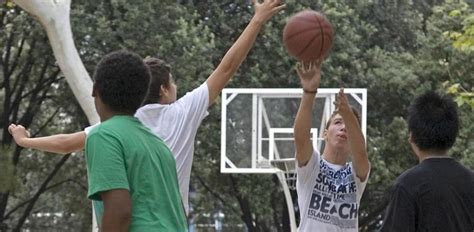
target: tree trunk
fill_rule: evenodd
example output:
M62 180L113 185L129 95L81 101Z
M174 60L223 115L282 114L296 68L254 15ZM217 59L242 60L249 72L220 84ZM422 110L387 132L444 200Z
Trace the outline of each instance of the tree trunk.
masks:
M75 46L71 29L69 16L71 0L49 0L45 1L39 0L14 0L17 4L34 17L38 19L46 31L52 48L58 63L72 91L88 119L90 124L94 124L100 121L95 110L93 98L91 97L93 84L89 75L82 62Z

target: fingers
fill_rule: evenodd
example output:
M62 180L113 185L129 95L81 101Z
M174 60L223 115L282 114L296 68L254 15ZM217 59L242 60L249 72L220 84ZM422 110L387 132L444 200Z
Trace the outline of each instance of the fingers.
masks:
M348 103L347 97L346 96L344 92L344 88L342 86L339 91L339 99L340 97L342 102L343 100L343 103L346 103L344 104Z
M280 11L287 6L283 3L282 2L281 0L252 0L254 7L266 9L272 14L273 14Z
M14 134L18 135L23 133L29 137L30 137L30 132L26 130L26 128L21 125L17 125L12 123L12 124L9 125L8 129L9 133L13 136Z
M323 59L316 59L318 60L309 61L311 62L306 62L305 65L306 70L320 70L322 65Z
M296 63L295 68L297 72L297 73L301 78L303 75L303 71L300 69L302 69L301 65L302 67L301 63L297 62L299 63Z
M279 11L286 7L286 4L284 3L280 0L273 0L275 1L271 2L275 7L276 5L275 11Z
M262 1L267 2L272 5L280 5L281 4L281 0L264 0Z
M322 64L324 59L322 58L320 59L318 59L315 61L314 62L318 69L321 69Z
M299 74L305 74L311 71L312 67L311 63L307 63L300 61L301 62L297 62L296 67L297 71L299 71Z
M305 62L301 61L296 64L300 65L298 66L302 71L307 72L313 71L317 69L315 68L318 68L318 65L314 62Z
M335 105L336 109L335 111L338 112L341 110L346 110L350 108L349 105L349 103L347 97L344 92L344 88L342 87L341 87L336 97L336 100L332 103Z
M8 130L8 131L11 135L13 132L12 133L13 129L17 126L16 125L12 123L12 124L9 125Z
M286 6L286 4L282 4L278 6L274 9L274 12L278 12L285 8Z

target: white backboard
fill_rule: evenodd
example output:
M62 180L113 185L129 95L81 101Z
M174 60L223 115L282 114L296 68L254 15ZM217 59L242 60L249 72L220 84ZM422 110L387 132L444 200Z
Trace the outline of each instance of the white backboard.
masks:
M293 129L294 120L297 112L302 94L302 89L224 89L222 93L221 132L221 173L274 173L279 171L270 165L273 160L294 158ZM324 127L335 108L334 102L339 89L318 89L313 114L312 131L313 144L316 149L321 150L324 145L323 139ZM367 89L344 89L351 105L355 107L361 114L361 125L364 136L366 133Z

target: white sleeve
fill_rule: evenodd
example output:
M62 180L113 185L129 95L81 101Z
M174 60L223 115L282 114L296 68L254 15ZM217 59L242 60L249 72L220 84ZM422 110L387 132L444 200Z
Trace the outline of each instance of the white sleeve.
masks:
M84 129L84 132L86 133L86 137L90 132L91 130L97 127L100 123L101 122L97 123L93 125L89 126Z
M207 110L209 105L209 90L207 84L203 83L197 88L192 91L187 93L176 102L183 106L188 112L188 119L198 122L202 121L208 114Z
M355 170L353 174L355 180L357 191L358 202L362 196L362 192L363 193L367 184L370 175L371 167L369 162L369 169L367 175L367 176L364 181L361 181L359 177L355 174ZM351 161L351 169L354 170L353 164Z
M320 160L320 156L319 152L315 149L313 149L313 153L308 162L305 166L299 167L299 166L296 160L295 162L296 162L295 166L296 164L297 177L300 184L304 184L309 180L313 180L315 176L320 170L320 164L319 166Z

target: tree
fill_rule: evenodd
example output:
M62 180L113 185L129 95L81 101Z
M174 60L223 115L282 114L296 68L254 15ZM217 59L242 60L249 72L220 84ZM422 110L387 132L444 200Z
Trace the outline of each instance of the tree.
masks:
M7 130L9 122L19 123L28 127L35 135L50 134L79 130L88 124L76 103L69 101L72 97L49 48L48 41L38 24L18 7L10 8L2 6L2 31L5 26L8 33L2 35L1 46L5 52L2 57L2 94L3 106L2 121L4 126L2 142L8 153L2 153L2 160L12 161L4 170L14 170L8 172L12 178L19 180L10 184L10 188L2 189L0 201L0 211L2 227L18 231L22 228L37 229L47 227L63 231L69 228L88 228L90 223L90 207L82 207L89 204L85 196L87 184L82 154L74 155L73 163L68 165L66 161L71 160L70 156L59 157L49 155L43 157L36 152L26 151L18 147L12 147L12 139ZM153 45L155 51L159 49L166 50L166 46L159 46L153 29L156 27L165 30L159 25L148 23L149 34L144 34L145 39L143 44L133 40L128 41L119 35L139 35L142 28L138 29L127 23L121 24L97 34L90 34L91 30L102 27L104 18L95 19L94 14L103 15L112 18L119 18L113 23L129 20L136 20L135 25L145 19L151 22L160 21L163 13L155 14L154 9L161 9L176 18L182 14L181 9L170 6L164 7L157 3L137 6L125 5L126 2L106 2L97 9L92 2L83 2L73 13L72 17L85 14L85 20L89 20L90 24L85 25L76 18L72 21L75 32L80 36L75 44L88 45L79 51L85 58L86 67L91 67L105 53L104 46L114 47L127 46L132 50L142 51ZM170 33L191 29L196 33L203 33L203 30L192 29L193 25L182 20L178 22L163 16L172 29ZM66 186L71 189L76 189L77 196L57 186ZM191 63L198 61L194 56L186 54L185 59L189 59ZM174 50L190 48L195 48L186 43L186 46L176 47ZM127 34L123 32L135 28L136 33ZM150 13L141 15L144 9ZM60 168L67 165L66 171ZM123 11L124 5L129 11ZM118 36L108 38L110 34ZM189 38L198 38L195 34ZM17 188L15 183L22 183ZM31 164L38 161L38 165ZM109 40L100 40L105 37ZM61 196L67 196L64 200ZM165 35L171 37L176 35Z
M282 45L282 28L290 15L307 8L323 11L335 28L336 38L330 55L324 63L322 86L336 88L340 86L367 88L369 101L367 145L372 168L368 184L361 203L359 224L361 231L375 231L380 225L387 202L389 189L397 176L417 162L407 142L406 110L414 96L428 90L446 91L453 84L452 90L471 92L474 72L473 53L453 47L453 39L442 34L447 31L465 33L466 17L472 13L472 8L448 1L349 1L333 0L321 2L288 0L286 9L265 26L254 47L228 87L298 88L299 81L293 68L296 61L288 56ZM74 97L57 67L42 28L18 7L12 9L2 6L0 28L2 52L0 98L4 104L1 109L3 130L0 170L11 178L0 179L8 188L1 189L0 202L3 227L16 228L22 216L27 215L23 228L32 230L49 226L48 230L87 230L90 225L90 207L85 195L86 173L82 153L72 154L48 183L29 213L25 211L28 203L62 157L15 148L6 129L8 122L17 122L27 125L36 135L43 135L81 130L88 123L78 104L70 99ZM182 95L204 81L250 19L253 13L250 1L145 1L132 3L124 0L102 1L79 0L73 2L70 19L76 46L86 69L90 73L100 58L108 52L123 48L135 51L143 56L154 55L171 62L179 88L177 94ZM225 231L241 231L243 225L250 231L288 231L286 210L280 184L274 175L249 175L221 174L219 168L220 103L216 101L198 132L191 183L198 196L191 199L197 222L213 223L212 212L219 208L225 213ZM453 156L473 169L472 147L474 124L471 107L465 102L459 108L462 124L460 135L452 151ZM36 215L46 212L69 212L69 216L40 218ZM459 16L450 13L457 9L461 9ZM64 188L73 189L74 195ZM442 86L447 80L451 85Z
M0 230L7 230L20 231L24 225L35 220L26 220L34 214L34 208L37 204L55 206L54 202L44 201L43 197L58 187L67 186L68 182L63 181L68 178L74 179L73 174L59 171L70 156L58 157L51 156L43 158L36 155L36 159L32 160L20 155L25 152L19 147L12 146L12 139L7 130L9 122L20 123L31 128L33 133L40 133L46 130L53 132L64 129L66 123L72 128L79 128L84 122L82 113L77 110L78 105L74 103L65 104L67 98L71 97L69 92L65 92L65 81L56 65L44 34L39 26L17 7L13 8L2 6L0 10L2 20L0 26L3 32L0 41L2 48L2 56L0 61L1 73L0 93L2 102L1 110L2 140L2 151L1 155L2 165L3 187L0 192ZM75 115L75 122L71 123L66 120L71 114ZM56 127L50 127L52 121L56 122ZM55 175L59 173L63 174L59 178Z

